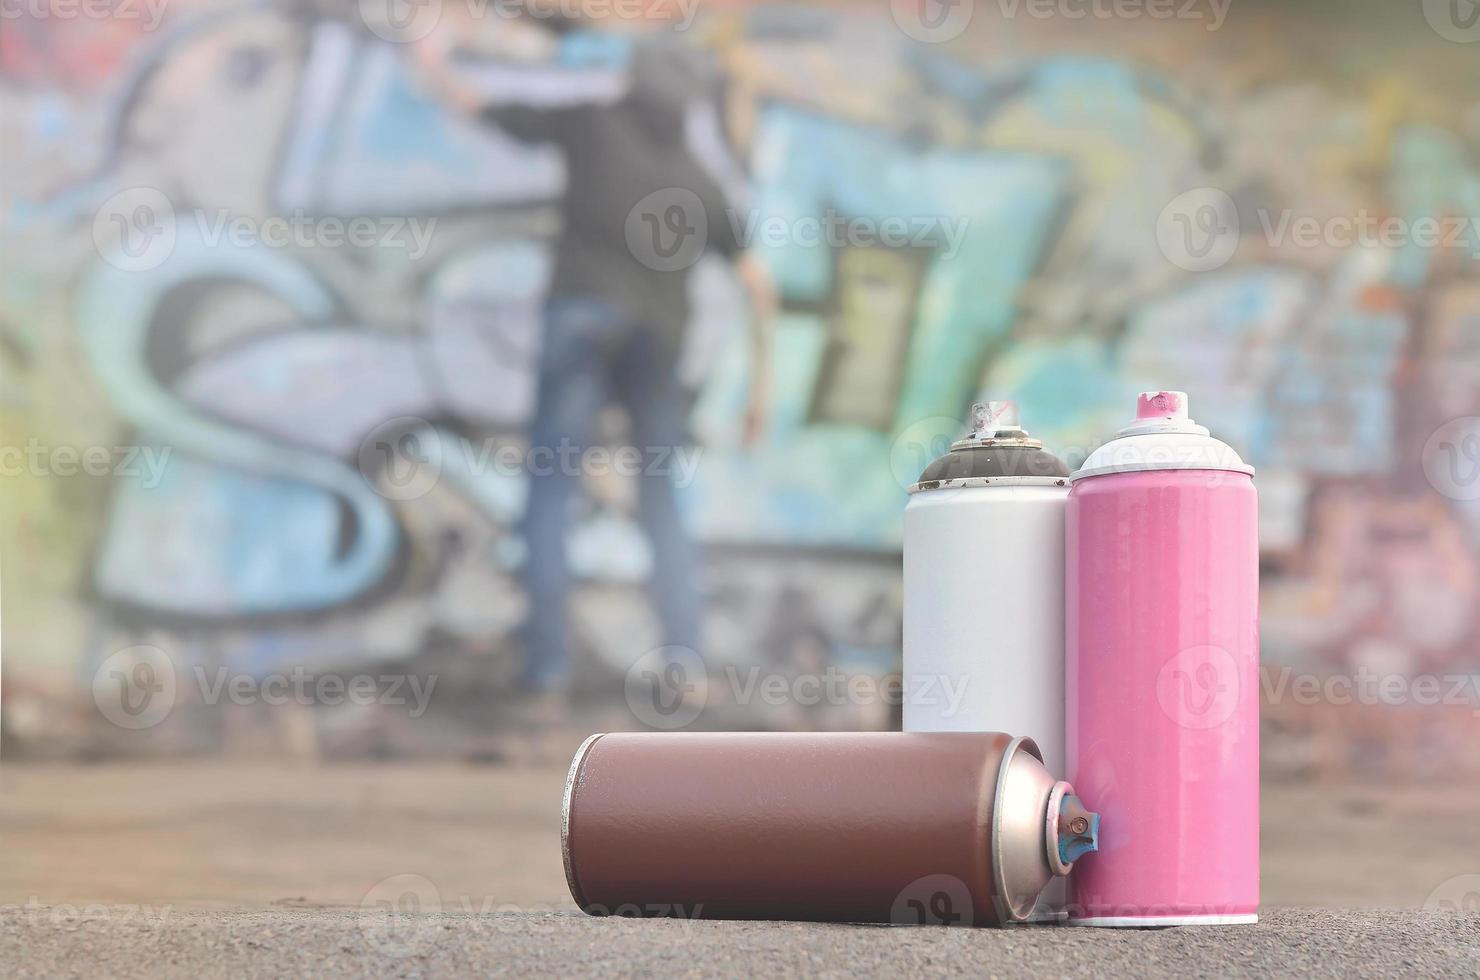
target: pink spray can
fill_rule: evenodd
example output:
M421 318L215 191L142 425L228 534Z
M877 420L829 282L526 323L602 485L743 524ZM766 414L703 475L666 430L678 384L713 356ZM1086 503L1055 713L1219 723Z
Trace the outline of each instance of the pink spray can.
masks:
M1105 827L1096 861L1084 863L1071 880L1070 920L1080 925L1129 927L1256 922L1259 883L1258 726L1258 569L1257 502L1251 466L1189 418L1185 392L1143 392L1135 421L1093 454L1074 475L1066 516L1066 620L1067 774L1088 806L1102 813Z

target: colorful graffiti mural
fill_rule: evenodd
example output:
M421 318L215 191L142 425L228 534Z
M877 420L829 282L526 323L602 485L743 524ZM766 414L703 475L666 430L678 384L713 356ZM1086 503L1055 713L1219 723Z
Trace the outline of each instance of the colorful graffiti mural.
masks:
M931 230L911 248L755 242L777 277L782 302L769 433L759 448L737 438L748 373L740 291L723 265L702 267L681 369L695 396L690 425L704 458L682 500L709 557L712 661L738 664L798 650L868 673L893 670L898 642L897 556L905 485L980 394L1019 399L1048 443L1076 462L1122 420L1127 392L1175 383L1197 392L1198 415L1262 470L1266 575L1265 658L1278 664L1351 662L1375 633L1431 669L1476 670L1479 510L1427 486L1417 454L1438 425L1480 412L1480 297L1473 253L1413 247L1303 247L1273 240L1270 213L1466 218L1480 210L1473 127L1443 113L1378 84L1370 97L1307 79L1250 82L1231 67L1225 79L1152 61L1066 54L1041 40L998 62L915 42L877 12L772 5L714 15L681 41L703 53L751 184L750 213L787 219L905 220ZM494 660L517 655L522 477L477 463L526 439L562 168L559 155L463 119L419 85L408 51L344 16L306 6L253 3L194 9L156 33L116 32L105 101L62 93L31 68L5 73L5 131L29 167L5 191L6 264L0 279L6 439L152 447L161 467L90 482L11 479L5 529L10 652L25 668L80 676L130 637L168 635L182 648L258 671L289 663L413 658L435 647ZM589 669L618 673L656 642L639 591L649 560L622 482L596 479L569 550L583 588L575 607ZM210 235L210 216L374 218L435 231L392 247L280 247ZM1225 190L1241 228L1232 260L1212 272L1180 269L1157 239L1158 214L1184 191ZM163 190L177 212L166 257L141 269L88 234L101 204L142 187ZM395 468L433 452L441 479L423 494L397 493ZM601 48L580 32L565 36L553 67L581 71ZM522 82L493 62L474 74L491 91ZM375 464L376 437L397 449ZM17 564L41 571L17 587Z

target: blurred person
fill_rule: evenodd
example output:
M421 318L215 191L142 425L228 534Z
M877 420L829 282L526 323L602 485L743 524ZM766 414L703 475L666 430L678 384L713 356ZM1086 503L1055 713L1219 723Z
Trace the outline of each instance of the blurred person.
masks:
M471 25L454 21L417 44L415 52L425 82L446 102L518 139L560 147L568 178L561 205L562 227L547 306L531 450L583 452L593 438L598 412L615 400L630 416L632 443L643 452L638 519L651 543L654 561L652 591L665 645L702 650L697 551L683 528L670 471L650 472L651 449L672 450L683 443L689 399L677 371L688 314L689 262L672 271L630 246L627 232L640 204L656 193L680 189L703 208L704 248L731 259L749 300L751 316L750 388L741 437L750 445L759 437L768 402L770 335L776 300L770 274L755 255L742 249L729 200L691 142L692 122L715 107L702 100L703 78L683 52L640 41L632 44L624 71L553 70L548 59L556 38L530 33L528 20L499 24L505 53L522 62L497 98L471 85L451 64L452 48ZM525 577L530 603L523 688L540 697L531 715L536 724L553 722L565 711L570 664L566 604L570 586L565 547L568 509L581 477L557 465L532 473L524 528L528 551ZM561 31L571 25L545 17L541 23Z

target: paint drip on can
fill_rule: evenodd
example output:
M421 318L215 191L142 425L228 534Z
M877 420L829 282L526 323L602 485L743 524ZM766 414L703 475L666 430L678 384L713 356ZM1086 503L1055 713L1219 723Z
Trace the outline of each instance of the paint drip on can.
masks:
M972 432L926 468L911 492L904 519L903 728L909 732L1014 730L1034 738L1050 771L1064 767L1064 514L1069 492L1069 469L1022 428L1013 402L993 401L972 406ZM1053 918L1067 900L1062 881L1046 890L1037 918Z
M1070 786L1049 774L1031 740L998 733L634 733L595 735L578 750L567 780L563 813L562 846L568 883L575 902L590 914L994 926L1027 919L1042 888L1097 846L1100 818L1082 807Z
M1108 825L1101 852L1070 884L1070 920L1083 925L1134 926L1256 922L1259 886L1258 725L1258 569L1257 500L1252 471L1235 451L1189 418L1187 396L1180 391L1143 392L1135 420L1075 472L1066 517L1067 770L1087 802L1104 814Z

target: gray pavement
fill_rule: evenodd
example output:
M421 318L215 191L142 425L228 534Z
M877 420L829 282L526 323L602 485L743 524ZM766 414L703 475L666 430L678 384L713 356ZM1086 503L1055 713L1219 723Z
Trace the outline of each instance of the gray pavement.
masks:
M1268 909L1259 925L1125 931L1043 926L999 930L587 918L576 912L388 915L355 909L281 908L260 911L38 906L0 909L0 969L7 977L225 977L542 976L910 976L931 975L1177 978L1243 976L1405 977L1480 977L1480 916L1419 911Z

